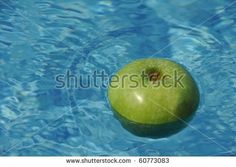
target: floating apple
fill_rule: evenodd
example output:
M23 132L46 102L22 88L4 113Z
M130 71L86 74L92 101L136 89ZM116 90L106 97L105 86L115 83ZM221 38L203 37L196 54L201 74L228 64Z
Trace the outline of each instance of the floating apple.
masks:
M150 58L146 59L141 59L133 62L127 65L111 78L111 81L108 90L108 97L115 115L121 123L123 127L134 134L139 136L156 138L168 136L178 132L186 126L196 110L199 103L199 93L198 88L194 80L188 71L183 66L168 59L156 58Z

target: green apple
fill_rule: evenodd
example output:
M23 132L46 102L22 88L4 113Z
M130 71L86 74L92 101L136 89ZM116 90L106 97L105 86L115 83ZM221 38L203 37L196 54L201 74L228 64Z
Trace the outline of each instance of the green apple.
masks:
M147 59L143 59L137 60L127 65L111 78L111 81L108 90L108 97L115 115L121 123L123 127L134 134L139 136L156 138L168 136L178 132L185 127L194 114L199 104L199 92L196 83L189 72L181 65L171 60L160 58L149 58Z

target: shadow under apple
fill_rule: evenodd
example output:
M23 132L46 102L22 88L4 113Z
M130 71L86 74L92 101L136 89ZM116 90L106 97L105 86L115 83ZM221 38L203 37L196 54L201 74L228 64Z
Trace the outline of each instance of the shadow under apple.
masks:
M113 109L114 116L119 120L122 126L123 127L127 130L133 134L137 136L144 137L155 138L161 138L168 137L175 134L179 132L188 126L189 122L191 121L195 114L194 112L192 115L185 119L179 119L176 121L168 123L162 124L148 124L138 123L130 120L124 117L117 112Z

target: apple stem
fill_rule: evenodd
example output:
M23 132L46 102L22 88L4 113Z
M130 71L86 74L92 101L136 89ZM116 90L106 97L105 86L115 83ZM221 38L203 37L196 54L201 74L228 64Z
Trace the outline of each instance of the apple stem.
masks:
M156 72L152 72L148 74L149 80L154 82L158 80L160 76L160 73L155 71Z

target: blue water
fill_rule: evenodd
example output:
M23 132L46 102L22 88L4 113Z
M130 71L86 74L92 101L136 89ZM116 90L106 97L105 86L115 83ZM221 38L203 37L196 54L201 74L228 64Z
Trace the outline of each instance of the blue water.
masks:
M0 155L236 155L236 38L236 1L230 0L216 0L212 1L198 0L102 0L23 0L0 0ZM111 75L128 63L139 58L146 58L151 56L168 58L183 64L191 73L199 86L201 97L201 102L196 114L189 126L180 132L167 138L158 139L140 138L126 131L114 117L108 102L106 89L56 89L54 77L69 69L75 74L88 74L95 70L104 70Z

